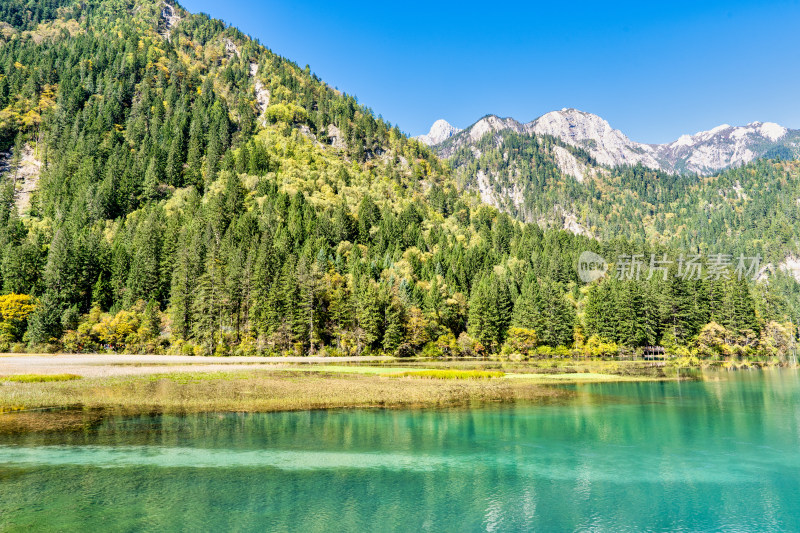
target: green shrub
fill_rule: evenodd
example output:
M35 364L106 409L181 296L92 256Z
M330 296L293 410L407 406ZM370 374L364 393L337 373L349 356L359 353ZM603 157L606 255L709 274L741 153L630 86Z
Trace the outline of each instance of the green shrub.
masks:
M11 345L10 350L11 353L26 353L26 345L23 343L16 343Z
M398 347L396 352L398 357L404 358L411 357L415 356L415 351L411 345L407 343L403 343Z
M553 351L553 355L554 357L563 358L568 358L570 355L570 350L564 346L557 346Z
M553 347L547 346L538 346L536 350L537 357L542 358L552 358L554 353Z
M444 355L442 351L437 344L433 342L429 342L423 347L422 354L423 358L440 358Z

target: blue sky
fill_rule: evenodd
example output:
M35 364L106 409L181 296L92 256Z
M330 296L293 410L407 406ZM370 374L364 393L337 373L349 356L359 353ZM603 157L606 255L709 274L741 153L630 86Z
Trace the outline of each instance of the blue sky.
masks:
M422 2L415 0L386 3L361 1L347 2L247 0L181 0L181 4L192 12L202 11L233 24L278 53L312 70L328 83L358 97L360 101L412 136L426 132L434 119L443 118L461 128L490 113L528 121L556 108L573 107L600 115L637 142L662 143L724 123L740 126L755 120L776 122L800 129L800 0L766 2L718 1L558 2Z

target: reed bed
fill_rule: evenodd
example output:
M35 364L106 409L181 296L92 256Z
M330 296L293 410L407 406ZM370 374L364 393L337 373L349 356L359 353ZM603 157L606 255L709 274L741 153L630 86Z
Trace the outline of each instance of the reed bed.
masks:
M33 431L48 427L47 419L53 419L54 429L62 428L59 413L32 412L38 409L57 408L87 413L118 414L217 412L261 412L339 408L400 408L445 407L487 402L526 400L531 401L548 401L569 396L571 392L516 380L492 379L393 379L384 375L347 374L343 373L250 371L246 372L187 373L97 378L50 382L5 382L0 385L0 431L15 430L30 426ZM76 424L75 417L67 417L71 425Z
M506 372L498 371L474 370L420 370L418 371L407 371L391 375L394 377L406 377L426 379L451 380L465 380L503 378Z
M81 379L81 375L71 374L17 374L19 375L0 376L0 381L5 381L23 383L36 383L49 382L68 381Z

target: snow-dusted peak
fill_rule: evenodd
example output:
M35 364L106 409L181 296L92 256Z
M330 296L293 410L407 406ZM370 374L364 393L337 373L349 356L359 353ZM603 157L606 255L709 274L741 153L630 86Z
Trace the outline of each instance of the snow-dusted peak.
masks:
M752 122L743 127L723 124L709 130L681 136L669 144L647 144L634 142L599 116L572 108L565 108L546 114L524 125L511 118L501 118L494 115L487 115L462 132L455 141L436 148L441 157L450 157L460 145L477 143L486 133L510 130L517 133L553 136L568 144L586 150L600 165L613 166L641 164L650 168L674 172L691 172L707 175L729 167L744 164L764 155L776 147L797 155L800 150L800 130L791 130L771 122ZM443 121L437 121L429 134L418 138L427 144L438 145L460 131ZM562 171L574 175L574 165L568 165L566 158L561 157Z
M612 128L607 121L593 114L569 108L560 110L548 113L525 126L528 133L553 135L568 143L585 149L601 164L615 166L641 163L647 167L669 171L685 171L709 174L728 167L748 163L766 151L765 146L785 138L790 131L784 127L774 123L753 122L745 126L736 127L726 124L690 135L683 135L670 144L650 145L632 141L621 132Z
M785 128L775 123L769 122L764 123L756 121L757 122L752 122L743 127L732 128L731 136L735 138L739 138L756 135L774 142L783 137L789 131Z
M434 122L428 134L418 136L417 139L422 143L429 146L438 144L449 138L462 130L453 126L443 119L440 119Z
M752 122L744 126L733 126L726 124L691 135L683 135L670 144L654 146L663 168L669 170L682 169L703 174L712 173L724 168L744 164L754 159L764 152L764 144L773 143L786 136L789 130L775 123Z
M772 122L758 123L760 122L754 122L747 126L757 127L760 135L769 139L772 141L776 141L787 134L788 130L784 127Z
M727 124L723 124L709 130L701 131L691 135L686 134L681 136L676 140L670 143L667 146L677 149L683 147L692 147L707 141L718 135L725 133L735 136L734 128Z
M782 126L775 123L768 122L764 123L760 122L752 122L744 126L734 127L728 124L723 124L709 130L699 132L693 135L682 135L679 139L667 145L674 148L695 146L707 142L712 142L733 140L735 142L756 136L775 142L787 134L788 130Z

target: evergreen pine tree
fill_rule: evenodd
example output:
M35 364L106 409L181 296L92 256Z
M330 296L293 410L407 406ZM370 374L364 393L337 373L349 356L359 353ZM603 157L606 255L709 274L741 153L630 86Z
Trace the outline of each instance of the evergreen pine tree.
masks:
M562 284L545 278L542 284L541 295L543 305L540 331L536 330L537 335L541 343L554 347L561 346L572 347L575 322L575 314L572 304L565 299Z
M62 326L61 319L63 312L63 305L60 301L58 295L53 292L49 291L44 294L36 308L30 316L28 320L28 334L32 343L37 344L44 344L59 338L62 332Z
M404 331L403 325L405 320L402 306L400 302L393 298L391 303L385 307L384 330L384 335L382 344L384 351L391 353L397 349L403 341Z
M137 226L134 236L132 249L133 253L127 284L127 304L129 305L140 299L147 301L152 300L161 301L162 297L161 290L161 265L160 260L163 232L158 207L151 208L146 216Z
M381 326L383 322L383 310L380 304L378 290L374 283L365 279L361 285L357 294L358 304L356 312L357 316L357 325L363 332L365 346L371 346L382 339Z
M526 278L521 291L515 303L512 318L512 326L520 328L531 329L535 331L539 334L544 328L543 312L544 304L542 298L539 284L537 279L530 273Z

